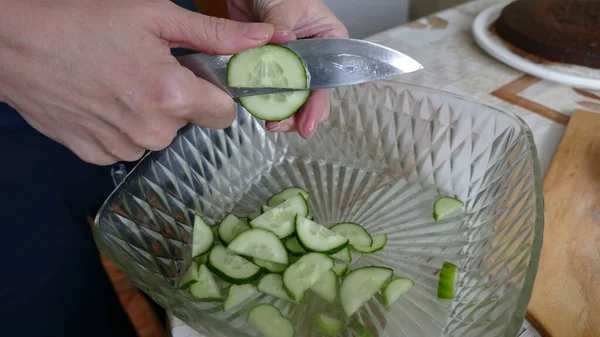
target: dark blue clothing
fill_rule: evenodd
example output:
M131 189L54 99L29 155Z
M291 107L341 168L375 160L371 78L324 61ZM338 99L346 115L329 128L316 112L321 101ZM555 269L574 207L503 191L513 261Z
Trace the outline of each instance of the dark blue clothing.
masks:
M113 188L109 167L100 167L83 162L67 149L33 129L8 105L0 103L0 185L2 189L0 200L0 227L1 233L0 254L2 258L0 284L0 335L15 337L131 337L137 336L129 319L119 302L115 292L100 262L98 253L86 217L94 214ZM177 0L180 6L195 10L193 0ZM187 52L182 50L174 50L174 55Z

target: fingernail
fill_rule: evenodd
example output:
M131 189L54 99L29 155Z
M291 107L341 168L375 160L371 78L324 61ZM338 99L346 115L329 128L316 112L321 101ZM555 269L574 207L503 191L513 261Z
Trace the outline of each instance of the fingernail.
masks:
M254 40L263 41L269 39L269 25L262 23L248 23L244 26L242 34L246 37Z
M306 130L306 134L302 137L306 139L312 136L316 129L317 123L316 125L316 121L312 120L309 120L305 122L304 126L304 130Z

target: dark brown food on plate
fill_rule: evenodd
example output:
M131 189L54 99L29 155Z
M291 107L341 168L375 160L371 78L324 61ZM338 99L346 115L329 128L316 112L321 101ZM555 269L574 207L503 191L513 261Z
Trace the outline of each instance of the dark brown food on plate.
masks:
M517 0L504 8L494 27L498 35L507 42L526 52L550 61L585 66L600 69L600 0Z

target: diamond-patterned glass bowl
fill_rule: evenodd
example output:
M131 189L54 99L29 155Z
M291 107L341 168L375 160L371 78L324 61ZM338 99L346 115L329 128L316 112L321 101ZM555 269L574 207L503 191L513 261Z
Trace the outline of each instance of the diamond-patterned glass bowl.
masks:
M354 221L362 224L373 234L388 233L389 239L385 250L372 255L355 256L351 268L374 264L393 268L396 275L412 278L416 284L387 311L375 296L354 316L371 330L374 336L399 337L454 336L458 337L515 336L522 322L535 276L543 228L543 203L537 154L529 129L519 118L511 114L448 94L393 82L378 82L332 90L331 118L307 141L294 134L275 134L265 131L263 125L240 107L236 122L227 130L210 130L195 126L186 127L166 150L149 154L107 200L96 219L95 237L101 250L120 266L133 282L168 310L207 337L257 336L257 332L246 326L247 306L226 315L220 303L200 303L175 286L176 279L189 263L193 211L197 211L211 224L216 224L227 212L243 215L257 210L271 194L290 186L302 186L310 191L309 207L317 222L327 226L339 221ZM273 303L295 323L298 337L319 336L311 324L311 313L324 312L337 316L339 311L310 295L303 304L296 305L259 294L253 302L266 301ZM451 301L438 300L436 294L438 275L444 261L451 261L460 267L457 297ZM464 210L437 222L432 220L432 204L441 195L453 195L465 202Z

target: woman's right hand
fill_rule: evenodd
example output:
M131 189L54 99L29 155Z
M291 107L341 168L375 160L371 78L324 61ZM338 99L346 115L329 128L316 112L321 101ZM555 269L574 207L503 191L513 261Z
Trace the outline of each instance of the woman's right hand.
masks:
M234 101L227 94L180 65L170 53L170 48L182 47L213 54L231 54L267 43L273 34L273 25L263 23L242 23L210 17L183 9L167 0L68 0L64 1L0 0L0 99L13 107L37 130L67 147L85 161L105 166L120 161L132 161L140 158L146 150L162 150L173 140L178 129L188 122L212 128L228 127L235 117Z

